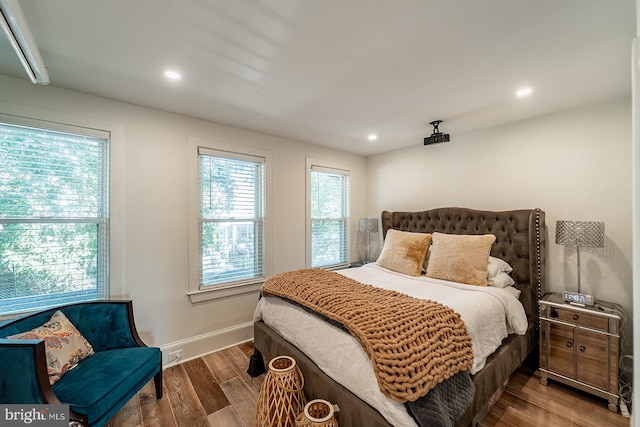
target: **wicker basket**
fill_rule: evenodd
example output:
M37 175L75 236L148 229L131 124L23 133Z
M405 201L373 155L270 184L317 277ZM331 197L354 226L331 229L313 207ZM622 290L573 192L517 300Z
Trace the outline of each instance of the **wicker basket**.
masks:
M270 361L267 373L257 401L255 416L255 426L260 427L295 427L295 421L296 415L302 412L307 402L303 391L304 379L294 359L288 356L278 356Z
M296 417L296 426L301 427L338 427L338 424L334 416L334 409L332 404L325 400L318 399L310 401L306 404L303 412Z

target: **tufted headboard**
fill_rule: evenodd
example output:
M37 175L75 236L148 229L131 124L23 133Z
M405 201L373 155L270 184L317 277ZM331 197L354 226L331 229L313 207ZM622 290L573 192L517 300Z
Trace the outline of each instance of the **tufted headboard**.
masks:
M393 212L383 211L381 215L383 238L390 228L403 231L427 233L437 232L453 234L494 234L497 238L491 249L491 255L503 259L513 267L512 277L516 282L516 287L522 291L520 298L529 319L537 326L538 310L537 301L545 291L545 262L546 244L544 211L538 209L516 210L495 212L453 207L447 207L418 212Z

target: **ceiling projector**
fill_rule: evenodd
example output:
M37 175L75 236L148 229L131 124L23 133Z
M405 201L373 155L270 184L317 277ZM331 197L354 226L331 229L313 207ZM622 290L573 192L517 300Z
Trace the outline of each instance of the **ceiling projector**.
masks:
M428 137L424 137L424 145L428 145L445 142L449 142L450 138L449 134L440 132L439 129L439 125L443 120L436 120L429 123L433 126L433 133Z

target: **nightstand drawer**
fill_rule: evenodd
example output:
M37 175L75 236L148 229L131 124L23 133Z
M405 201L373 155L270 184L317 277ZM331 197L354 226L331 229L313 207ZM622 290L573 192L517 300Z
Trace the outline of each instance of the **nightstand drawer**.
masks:
M555 317L559 320L565 321L576 325L607 331L609 323L608 318L606 317L580 312L574 310L562 308L551 308L551 317Z

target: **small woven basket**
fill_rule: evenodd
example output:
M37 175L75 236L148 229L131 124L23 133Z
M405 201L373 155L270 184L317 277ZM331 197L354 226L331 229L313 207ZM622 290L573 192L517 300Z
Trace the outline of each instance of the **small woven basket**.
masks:
M332 404L325 400L319 399L315 399L306 404L303 412L296 417L296 427L338 427L338 424L334 416L334 409Z
M307 401L303 393L304 379L294 359L288 356L278 356L270 361L268 371L258 397L254 420L257 427L295 427L295 418L304 408Z

